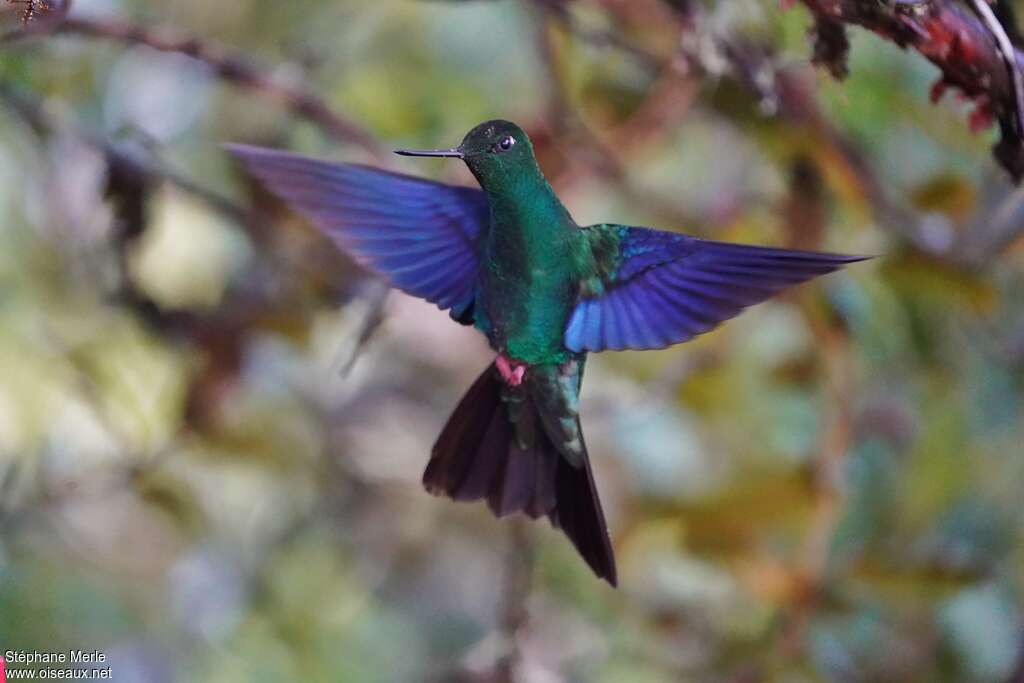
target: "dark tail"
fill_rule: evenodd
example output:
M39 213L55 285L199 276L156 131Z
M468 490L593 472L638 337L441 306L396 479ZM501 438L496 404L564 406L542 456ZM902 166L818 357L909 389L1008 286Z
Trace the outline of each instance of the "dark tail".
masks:
M599 499L585 451L581 466L574 466L560 453L542 427L528 393L519 420L530 420L534 426L532 445L525 449L520 447L506 402L502 399L503 384L493 363L474 383L459 403L434 446L422 482L431 494L447 496L459 501L485 500L498 518L520 511L535 519L546 515L554 527L562 529L597 576L617 586L615 561Z

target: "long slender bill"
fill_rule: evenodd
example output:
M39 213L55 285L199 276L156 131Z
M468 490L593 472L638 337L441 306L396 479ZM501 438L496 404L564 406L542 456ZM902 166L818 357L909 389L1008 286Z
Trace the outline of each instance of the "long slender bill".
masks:
M462 158L463 154L461 150L457 148L449 149L423 150L416 150L404 149L394 150L394 153L405 156L432 157L449 157Z

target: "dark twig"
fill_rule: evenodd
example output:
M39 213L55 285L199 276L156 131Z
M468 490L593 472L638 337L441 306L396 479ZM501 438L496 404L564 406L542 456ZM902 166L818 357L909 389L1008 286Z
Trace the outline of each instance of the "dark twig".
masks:
M363 352L372 337L384 320L384 309L390 289L386 283L380 280L373 280L363 298L366 303L367 309L363 315L358 327L352 338L352 345L341 368L342 377L348 375Z
M35 36L56 33L110 39L129 44L143 45L159 51L180 53L202 62L214 70L221 79L280 102L291 111L315 124L327 135L338 140L357 145L377 159L387 158L386 152L376 139L359 125L335 112L314 92L301 84L287 82L259 67L248 57L172 30L154 30L129 22L118 20L97 20L82 18L67 18L62 21L15 32L4 37L2 42L9 43Z

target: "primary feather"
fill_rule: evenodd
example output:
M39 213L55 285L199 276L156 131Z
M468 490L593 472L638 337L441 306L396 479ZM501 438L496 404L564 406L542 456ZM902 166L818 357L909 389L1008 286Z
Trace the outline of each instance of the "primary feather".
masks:
M599 224L582 230L595 258L593 282L581 289L580 299L571 314L565 332L565 346L572 351L635 350L659 349L686 341L739 314L745 307L761 302L783 289L863 259L858 257L709 241L681 234L614 224Z
M275 150L233 144L229 148L253 174L361 264L385 276L394 287L450 310L458 319L472 304L477 278L481 240L489 221L489 205L481 190L454 186L358 165L333 163Z

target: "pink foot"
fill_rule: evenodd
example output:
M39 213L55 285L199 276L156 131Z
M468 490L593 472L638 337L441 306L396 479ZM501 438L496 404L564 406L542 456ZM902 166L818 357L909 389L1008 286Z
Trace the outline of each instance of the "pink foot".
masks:
M498 354L496 361L496 365L503 380L510 386L518 386L522 384L525 374L527 365L522 364L518 364L503 354Z

